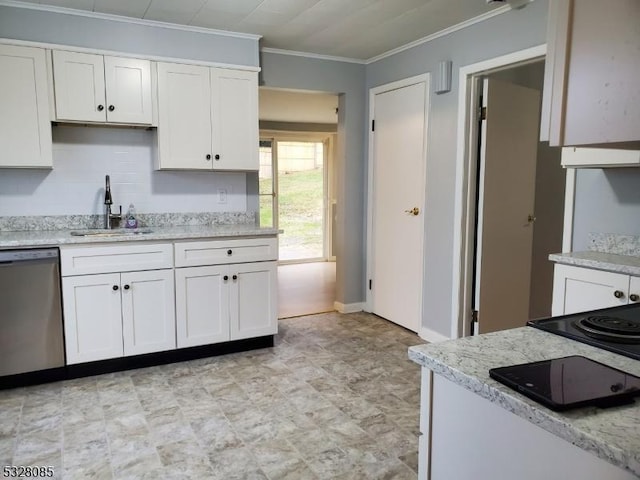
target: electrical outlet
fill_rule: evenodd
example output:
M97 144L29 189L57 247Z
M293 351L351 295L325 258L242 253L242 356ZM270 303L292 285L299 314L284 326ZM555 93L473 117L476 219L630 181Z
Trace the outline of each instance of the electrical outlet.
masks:
M227 197L228 193L226 188L218 188L217 193L218 191L218 204L226 204L227 202Z

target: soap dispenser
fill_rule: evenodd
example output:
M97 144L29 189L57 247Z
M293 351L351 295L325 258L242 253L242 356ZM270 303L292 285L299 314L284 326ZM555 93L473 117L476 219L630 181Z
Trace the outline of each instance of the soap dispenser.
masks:
M138 227L138 223L135 212L135 208L133 204L130 204L126 215L125 227L134 229Z

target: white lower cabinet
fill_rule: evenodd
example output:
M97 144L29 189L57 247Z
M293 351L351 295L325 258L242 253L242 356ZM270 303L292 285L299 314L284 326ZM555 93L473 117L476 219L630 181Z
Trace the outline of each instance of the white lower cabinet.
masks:
M63 277L63 285L67 363L72 364L167 350L175 348L175 325L173 277L172 270L161 270Z
M67 364L73 364L175 349L175 303L173 267L173 249L171 244L155 244L138 243L129 245L65 246L60 248Z
M66 277L62 279L65 337L67 364L74 364L123 356L121 305L120 291L112 288L120 284L120 273Z
M586 311L623 305L636 302L640 299L640 278L624 274L560 264L556 264L554 268L554 277L552 311L552 316L566 315Z
M419 480L542 480L638 480L632 473L612 464L541 428L535 423L546 415L531 408L530 420L520 417L498 402L493 402L423 367L420 418L422 434L419 441Z
M180 348L269 335L277 334L277 300L276 261L239 264L176 268L176 304L177 346Z
M229 266L231 283L230 292L230 330L231 340L242 339L277 334L277 262L260 262Z
M277 334L277 238L273 237L175 242L176 307L177 347L187 347Z
M176 324L177 344L179 348L229 341L229 320L228 283L223 280L228 270L228 266L204 266L202 267L179 268L175 270L176 286Z

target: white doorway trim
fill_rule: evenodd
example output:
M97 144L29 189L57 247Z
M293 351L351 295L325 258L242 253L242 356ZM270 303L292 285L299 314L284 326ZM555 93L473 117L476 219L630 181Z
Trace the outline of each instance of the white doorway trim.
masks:
M367 168L368 172L367 185L367 195L366 264L365 288L366 294L365 302L363 307L364 311L371 312L373 303L372 292L369 287L369 281L372 277L373 271L373 196L374 174L373 170L374 162L374 136L371 128L375 113L375 96L382 93L406 87L420 83L425 83L427 94L425 98L426 105L425 133L424 137L426 144L423 149L426 161L429 127L430 87L430 73L425 73L371 88L369 94L368 137L368 151ZM418 327L418 334L421 334L423 306L420 306L420 323ZM424 213L425 209L426 194L418 208ZM424 168L424 183L426 186L426 168Z
M546 44L523 50L461 67L459 71L457 146L455 187L453 251L452 309L450 337L455 338L470 335L471 297L470 279L473 271L473 240L467 232L473 231L473 208L474 196L470 194L475 187L475 174L472 168L476 163L476 154L470 146L473 142L473 136L478 135L472 125L476 118L470 114L478 105L474 93L474 78L484 72L497 71L544 58L546 54ZM565 215L563 249L570 248L571 238L575 171L569 169L567 173L567 190L565 194Z

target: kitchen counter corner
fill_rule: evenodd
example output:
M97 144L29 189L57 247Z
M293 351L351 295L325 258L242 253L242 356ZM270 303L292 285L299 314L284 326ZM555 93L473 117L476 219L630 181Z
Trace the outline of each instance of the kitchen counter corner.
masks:
M422 366L539 427L600 458L640 476L640 403L605 409L587 407L565 412L554 412L490 378L488 371L492 368L544 360L572 355L582 355L640 377L640 362L612 353L529 327L515 329L431 344L420 345L409 348L409 358Z

